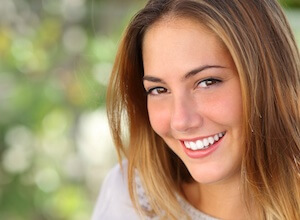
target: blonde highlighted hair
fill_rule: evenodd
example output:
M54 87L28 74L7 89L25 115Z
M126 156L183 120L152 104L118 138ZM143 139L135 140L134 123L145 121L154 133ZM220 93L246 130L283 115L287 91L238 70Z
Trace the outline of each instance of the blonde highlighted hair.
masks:
M154 214L172 219L177 219L185 216L176 199L176 193L180 193L182 183L191 181L191 177L181 160L173 153L159 136L155 134L149 122L147 107L147 99L142 83L143 73L142 44L145 33L150 26L166 16L174 16L195 19L210 30L215 33L231 54L238 72L242 89L243 111L243 130L244 152L241 172L243 183L244 198L249 208L249 214L254 207L259 219L300 219L300 86L300 56L291 30L283 11L275 0L150 0L144 8L136 14L129 25L122 39L116 58L107 93L107 110L111 129L120 160L123 154L128 158L128 178L130 195L136 207L142 214L147 215L139 206L135 190L134 174L138 171L149 198ZM124 129L128 130L127 138ZM124 121L128 127L123 127Z

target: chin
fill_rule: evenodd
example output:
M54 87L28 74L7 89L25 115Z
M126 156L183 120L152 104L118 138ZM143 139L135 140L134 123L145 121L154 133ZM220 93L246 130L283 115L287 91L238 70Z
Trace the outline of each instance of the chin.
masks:
M203 184L214 184L221 183L229 181L234 181L238 178L239 180L240 176L240 170L238 167L234 168L235 167L225 169L221 169L220 170L221 166L208 168L208 165L202 165L204 166L199 165L193 166L187 166L188 169L191 175L196 182Z

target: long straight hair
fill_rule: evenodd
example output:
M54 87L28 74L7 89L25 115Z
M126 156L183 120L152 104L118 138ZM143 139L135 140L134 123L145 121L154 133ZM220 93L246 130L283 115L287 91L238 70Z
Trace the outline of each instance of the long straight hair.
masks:
M168 147L164 142L152 129L149 120L147 109L147 100L142 81L143 75L142 44L145 33L150 26L167 16L171 16L189 18L197 21L214 33L227 48L233 59L239 75L242 90L243 120L243 147L244 152L241 173L243 184L243 194L249 210L249 219L254 208L259 219L300 219L300 95L300 56L291 30L283 11L275 0L150 0L144 8L136 14L126 30L123 37L117 54L108 89L107 98L107 110L112 133L120 160L123 154L128 158L128 179L130 196L141 215L148 215L153 214L171 219L177 219L184 216L188 218L176 200L176 194L181 192L180 188L183 182L191 181L191 177L183 163ZM134 178L136 170L138 171L150 203L152 210L145 210L139 205Z

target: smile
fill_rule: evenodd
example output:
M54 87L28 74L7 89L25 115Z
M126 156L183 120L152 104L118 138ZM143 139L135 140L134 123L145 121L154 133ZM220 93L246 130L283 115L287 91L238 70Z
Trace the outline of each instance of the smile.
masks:
M225 132L221 132L219 133L214 135L201 139L194 141L185 141L183 142L185 147L188 149L193 150L200 150L209 148L212 145L219 141L225 134Z

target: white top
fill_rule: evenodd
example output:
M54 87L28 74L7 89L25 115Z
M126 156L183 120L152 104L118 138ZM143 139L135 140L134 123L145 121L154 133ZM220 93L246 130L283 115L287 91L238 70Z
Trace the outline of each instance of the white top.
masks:
M141 219L133 207L132 203L129 196L127 178L127 162L125 159L123 162L123 173L119 165L116 165L108 174L105 179L101 188L100 194L95 207L94 212L92 216L92 220L137 220ZM218 220L201 212L188 203L188 202L181 197L178 196L177 198L179 202L182 207L190 216L192 220ZM151 210L151 208L140 180L137 174L135 179L137 187L137 192L140 203L140 205L149 210ZM149 219L153 220L160 219L157 217L151 217L145 219Z

